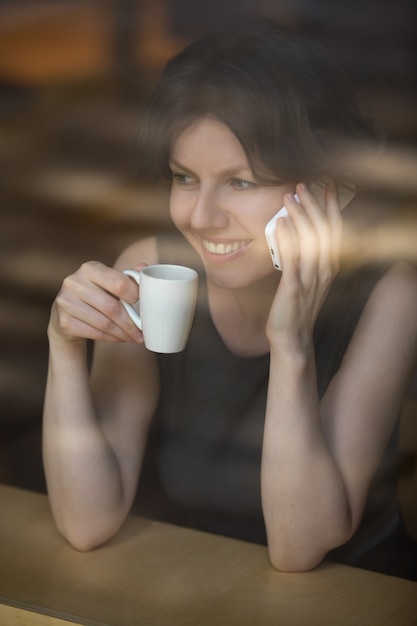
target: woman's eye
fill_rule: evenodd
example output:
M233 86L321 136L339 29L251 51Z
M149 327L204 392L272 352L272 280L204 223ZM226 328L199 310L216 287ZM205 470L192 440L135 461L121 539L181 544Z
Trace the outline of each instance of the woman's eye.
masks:
M256 183L246 180L237 178L233 178L235 179L232 179L232 186L239 190L245 190L254 188L256 185Z
M192 184L195 182L193 177L189 175L180 173L174 173L173 176L173 180L178 184L182 186L184 186Z

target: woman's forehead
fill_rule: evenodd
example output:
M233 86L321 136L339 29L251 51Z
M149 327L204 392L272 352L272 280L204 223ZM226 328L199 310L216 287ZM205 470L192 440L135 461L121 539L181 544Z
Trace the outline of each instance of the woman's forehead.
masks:
M251 173L249 162L244 150L237 138L225 124L217 120L201 118L185 129L174 142L170 151L170 164L183 167L191 171L202 172L206 171L212 174L221 173L235 174L243 171Z
M212 148L226 149L243 154L243 158L247 160L242 146L238 139L231 129L224 123L218 119L210 116L203 116L198 118L184 128L176 137L171 145L170 155L173 157L190 149L203 149L206 145Z

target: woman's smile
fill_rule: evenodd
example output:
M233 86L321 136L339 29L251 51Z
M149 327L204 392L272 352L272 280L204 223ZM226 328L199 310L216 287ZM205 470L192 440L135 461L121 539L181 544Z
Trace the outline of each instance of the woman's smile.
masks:
M222 257L229 256L241 250L246 247L250 244L250 240L225 241L217 242L213 240L202 238L202 243L205 250L211 254L217 255Z

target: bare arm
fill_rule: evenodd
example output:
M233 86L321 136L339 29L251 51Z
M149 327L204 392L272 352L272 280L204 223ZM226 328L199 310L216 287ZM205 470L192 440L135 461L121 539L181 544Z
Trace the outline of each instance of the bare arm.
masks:
M282 281L282 301L278 295L270 318L271 363L262 466L262 496L271 560L278 569L293 571L308 569L318 564L329 550L347 541L355 531L360 521L370 482L381 458L398 414L402 398L416 362L417 350L417 323L415 314L417 298L417 279L415 270L405 265L393 268L377 285L364 311L341 366L320 403L318 398L312 338L313 324L331 273L320 252L322 279L318 278L314 291L317 301L310 293L300 296L301 273L294 269L300 265L299 257L291 264L285 281L285 266ZM309 274L307 284L314 278Z
M50 345L50 358L44 411L43 442L44 463L51 506L59 529L77 549L89 549L106 540L116 532L128 513L134 496L148 428L159 392L159 383L154 355L144 348L140 334L118 301L118 296L133 302L137 297L137 289L130 279L117 270L95 263L84 264L75 275L67 279L52 308L48 334ZM140 261L153 262L157 259L153 240L146 240L126 251L117 262L120 268L133 267ZM86 338L96 339L91 383L86 361Z

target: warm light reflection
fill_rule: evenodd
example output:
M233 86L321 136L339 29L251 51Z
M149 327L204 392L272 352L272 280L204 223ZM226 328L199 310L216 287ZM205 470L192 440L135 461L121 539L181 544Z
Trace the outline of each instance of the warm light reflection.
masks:
M358 183L401 195L408 193L417 195L417 148L405 147L394 147L389 145L379 151L363 146L344 146L339 159L338 168L342 171L351 172Z
M75 2L66 1L57 3L37 2L24 4L19 3L14 7L12 2L1 8L0 29L0 76L13 80L19 83L38 84L52 81L91 77L108 69L111 57L110 37L111 33L110 13L103 10L97 2Z

